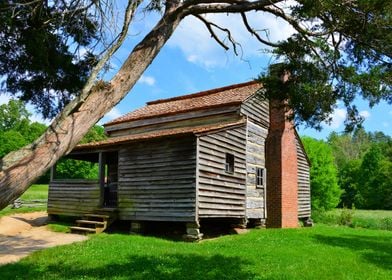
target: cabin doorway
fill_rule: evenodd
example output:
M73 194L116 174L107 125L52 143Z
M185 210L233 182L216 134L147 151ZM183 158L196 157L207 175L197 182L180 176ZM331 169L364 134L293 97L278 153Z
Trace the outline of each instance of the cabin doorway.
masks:
M104 208L116 208L118 205L118 198L117 194L118 184L118 152L106 152L101 154L102 159L101 162L101 171L100 178L101 184L102 206Z

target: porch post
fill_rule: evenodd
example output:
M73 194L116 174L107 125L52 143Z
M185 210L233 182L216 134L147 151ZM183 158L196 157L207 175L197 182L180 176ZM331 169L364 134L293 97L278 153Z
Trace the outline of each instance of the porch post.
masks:
M56 172L57 163L56 163L51 167L50 172L50 181L51 183L54 179Z
M99 152L99 172L98 172L100 191L101 191L100 198L100 206L103 206L104 200L104 194L105 176L105 163L104 156L102 152Z

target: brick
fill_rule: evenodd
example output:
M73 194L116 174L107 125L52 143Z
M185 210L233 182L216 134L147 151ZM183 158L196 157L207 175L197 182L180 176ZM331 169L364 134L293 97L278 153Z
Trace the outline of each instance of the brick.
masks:
M266 166L268 171L267 182L267 227L286 228L298 227L298 206L297 195L298 191L297 180L297 156L294 127L292 121L288 120L288 116L291 112L287 107L287 101L270 100L270 124L269 133L266 140Z

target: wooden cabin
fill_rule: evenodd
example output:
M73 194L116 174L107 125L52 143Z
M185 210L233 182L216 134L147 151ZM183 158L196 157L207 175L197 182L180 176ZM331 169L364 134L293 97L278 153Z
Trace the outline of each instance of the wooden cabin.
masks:
M53 174L49 189L48 213L75 216L97 213L107 210L116 212L118 219L130 221L135 232L146 221L186 222L188 236L200 238L199 222L208 219L227 219L243 226L249 223L274 227L297 227L299 219L306 220L311 217L309 170L309 163L299 137L281 109L270 109L271 104L262 98L260 84L256 82L247 82L187 95L150 102L145 106L103 125L109 139L99 142L79 145L69 154L69 158L85 160L99 164L99 174L97 180L59 180Z

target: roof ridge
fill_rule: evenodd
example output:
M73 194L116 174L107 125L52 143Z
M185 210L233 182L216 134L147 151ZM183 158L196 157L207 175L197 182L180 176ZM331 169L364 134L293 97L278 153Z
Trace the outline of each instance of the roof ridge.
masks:
M146 103L147 105L151 105L164 103L174 101L189 99L196 97L204 96L227 90L249 86L251 85L260 83L259 81L255 80L246 82L243 83L235 84L217 88L207 90L194 93L191 94L178 96L165 99L160 99L152 101Z

